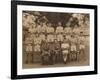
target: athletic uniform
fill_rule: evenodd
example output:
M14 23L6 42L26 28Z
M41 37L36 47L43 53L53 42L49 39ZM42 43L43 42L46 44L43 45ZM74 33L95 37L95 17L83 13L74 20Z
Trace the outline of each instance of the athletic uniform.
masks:
M52 27L47 27L47 33L49 34L50 33L54 33L54 28Z
M47 26L48 25L44 24L43 25L41 28L41 32L45 34L46 32Z
M36 28L35 27L31 27L30 29L29 27L29 32L35 34L36 32Z
M80 36L79 39L79 52L78 59L79 61L83 59L85 59L85 43L84 45L85 38L82 36Z
M41 41L45 41L46 40L46 36L44 34L40 34L39 37Z
M34 51L36 52L40 52L41 39L39 37L35 37L34 40Z
M36 31L39 35L41 32L41 25L37 25L36 30Z
M32 39L34 39L32 37L29 37L25 38L25 44L27 44L31 43L32 44L33 43Z
M66 40L70 41L71 39L70 35L67 35L65 36Z
M25 49L26 51L26 63L32 62L33 61L33 57L32 50L33 52L32 48L32 45L31 44L27 44Z
M71 38L71 46L70 53L71 51L70 56L70 60L77 60L77 39L75 38Z
M53 42L55 38L56 37L52 34L48 34L47 37L47 42Z
M65 27L64 30L65 35L66 34L70 34L71 32L71 28L69 27Z
M63 27L62 26L58 26L56 29L56 33L59 34L59 33L63 33Z
M62 42L64 38L63 35L64 34L58 34L56 35L57 41Z
M62 52L63 61L65 64L68 60L69 49L70 47L69 41L65 41L61 44Z
M78 27L76 28L74 28L73 31L76 35L79 35L79 31L80 31Z

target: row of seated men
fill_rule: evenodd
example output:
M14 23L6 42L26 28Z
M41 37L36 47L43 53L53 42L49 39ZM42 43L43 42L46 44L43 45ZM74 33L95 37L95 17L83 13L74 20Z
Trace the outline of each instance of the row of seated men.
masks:
M63 39L60 39L62 40L56 38L54 39L50 38L50 40L46 39L42 40L38 38L39 39L33 38L34 39L26 43L25 43L24 47L25 46L26 59L26 63L30 63L30 62L34 63L34 62L33 58L35 57L34 54L35 53L40 55L42 65L43 64L54 64L62 62L67 63L70 59L71 61L75 60L79 60L84 57L85 57L85 51L86 45L84 44L85 38L84 36L67 35L66 35L65 37L63 34ZM31 57L31 61L30 59Z

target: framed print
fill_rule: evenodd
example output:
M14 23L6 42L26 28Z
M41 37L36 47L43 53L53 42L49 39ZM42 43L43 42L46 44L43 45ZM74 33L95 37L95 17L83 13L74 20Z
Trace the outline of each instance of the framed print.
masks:
M52 3L43 2L23 1L19 1L13 0L15 1L11 1L11 79L35 78L50 77L67 76L82 75L97 74L97 6L95 5L88 5L72 4Z

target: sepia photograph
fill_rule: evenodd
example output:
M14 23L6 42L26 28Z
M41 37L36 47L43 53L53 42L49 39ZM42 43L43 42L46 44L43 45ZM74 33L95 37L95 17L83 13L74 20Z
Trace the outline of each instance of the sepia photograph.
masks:
M53 3L26 1L12 1L11 6L11 11L12 15L11 20L11 75L12 79L33 78L51 77L66 76L80 75L97 74L97 6L93 5L87 5L69 4Z
M85 13L68 13L54 12L50 12L32 11L22 11L22 35L23 39L22 43L23 47L23 68L27 69L28 68L37 68L52 67L77 66L85 66L89 65L90 61L89 60L89 47L90 39L89 41L90 33L90 15Z

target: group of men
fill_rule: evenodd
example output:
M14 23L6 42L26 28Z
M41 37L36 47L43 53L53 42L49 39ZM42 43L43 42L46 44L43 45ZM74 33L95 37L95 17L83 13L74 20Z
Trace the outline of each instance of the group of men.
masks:
M41 63L42 64L46 65L50 64L65 63L69 62L70 61L77 61L75 60L79 61L83 58L85 57L85 47L86 49L85 41L86 37L84 35L84 31L86 31L86 30L83 26L83 29L81 25L81 27L78 27L78 25L74 25L74 27L70 27L67 22L64 27L61 22L58 22L57 26L55 27L50 23L45 23L47 22L41 23L37 23L37 24L32 21L32 23L30 27L28 29L27 38L26 36L24 42L23 40L24 46L24 51L26 55L26 59L25 62L28 63L34 63L34 53L37 54L39 54L40 59ZM31 57L31 61L30 59Z

